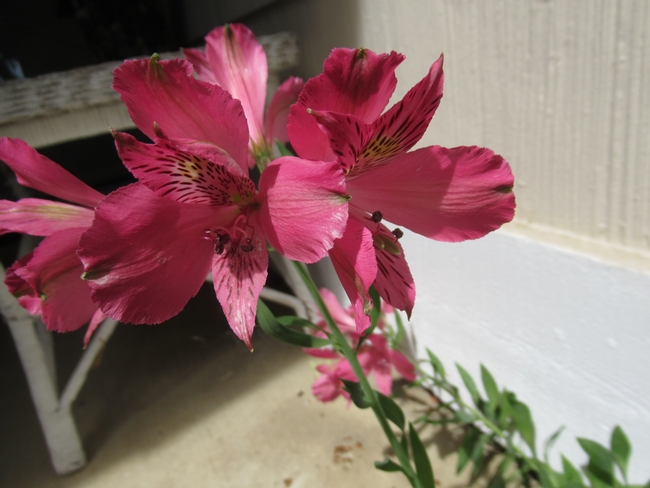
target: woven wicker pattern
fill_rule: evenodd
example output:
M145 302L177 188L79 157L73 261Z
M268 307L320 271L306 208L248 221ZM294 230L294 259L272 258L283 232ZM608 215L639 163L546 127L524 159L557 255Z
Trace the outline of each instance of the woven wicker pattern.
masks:
M113 76L113 70L122 63L114 61L68 71L53 73L29 79L13 80L0 84L0 134L4 125L39 117L49 116L65 112L72 112L119 102L119 96L111 87ZM296 37L289 33L279 33L268 36L260 36L258 40L266 51L270 73L275 73L296 65L298 57ZM168 59L182 56L181 51L161 54L161 58Z

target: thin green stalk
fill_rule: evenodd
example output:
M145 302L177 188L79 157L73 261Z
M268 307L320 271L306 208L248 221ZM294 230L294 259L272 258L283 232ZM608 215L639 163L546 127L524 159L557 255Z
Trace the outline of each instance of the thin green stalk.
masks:
M358 380L365 397L370 400L371 406L405 473L411 483L415 487L421 486L416 474L411 465L408 455L403 449L400 443L390 427L389 422L374 390L371 386L353 350L333 319L316 286L304 265L298 262L292 262L298 272L318 307L332 334L335 344L350 364Z

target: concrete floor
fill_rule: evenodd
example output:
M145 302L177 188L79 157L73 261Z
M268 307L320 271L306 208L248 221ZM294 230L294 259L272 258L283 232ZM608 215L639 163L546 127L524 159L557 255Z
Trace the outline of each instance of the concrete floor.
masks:
M371 462L382 459L388 445L371 411L348 407L343 399L326 405L316 401L309 390L316 376L314 359L303 354L300 349L277 342L258 331L254 338L255 351L251 354L228 329L211 290L207 285L179 317L159 326L119 326L75 403L74 412L89 460L86 468L63 478L53 472L20 364L7 328L0 325L0 487L15 488L50 487L134 488L151 487L349 487L398 488L410 486L399 474L376 471ZM460 431L426 428L421 434L432 456L438 487L468 487L468 469L460 479L455 476L457 441ZM60 378L67 378L81 352L82 332L56 336L55 342ZM413 419L422 408L417 402L401 400ZM482 477L471 485L486 486Z

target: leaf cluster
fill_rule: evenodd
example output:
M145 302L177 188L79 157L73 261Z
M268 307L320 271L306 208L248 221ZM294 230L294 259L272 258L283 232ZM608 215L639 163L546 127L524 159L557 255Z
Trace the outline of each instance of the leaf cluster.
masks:
M434 419L429 415L419 420L433 424L459 424L468 426L459 450L457 469L458 474L473 463L473 477L479 474L494 451L500 452L502 459L488 486L492 488L503 487L511 483L521 484L525 486L540 485L544 488L615 488L632 487L627 482L627 472L632 447L622 428L618 426L613 430L609 448L589 439L577 438L578 442L590 460L581 473L566 457L562 456L562 471L555 471L548 462L548 452L565 427L559 429L545 441L543 460L539 458L536 450L535 427L529 407L518 399L514 393L504 389L500 390L493 376L485 366L481 365L481 381L484 393L480 392L472 376L460 365L456 366L472 404L466 403L461 396L458 388L449 382L443 364L433 352L427 350L429 364L433 374L422 372L427 381L439 390L439 395L451 395L451 402L439 402L439 408L435 411L444 410L442 419ZM526 452L520 448L521 440L526 447ZM650 488L650 482L642 488Z

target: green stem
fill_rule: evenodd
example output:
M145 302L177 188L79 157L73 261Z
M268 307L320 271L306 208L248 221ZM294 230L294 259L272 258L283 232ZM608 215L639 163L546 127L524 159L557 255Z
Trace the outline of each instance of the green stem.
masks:
M391 428L385 413L374 390L371 386L355 354L347 340L333 319L316 286L304 265L298 262L293 262L294 266L298 272L318 307L331 332L335 344L350 364L358 380L365 397L370 400L371 406L391 446L412 486L419 488L421 485L406 453Z

